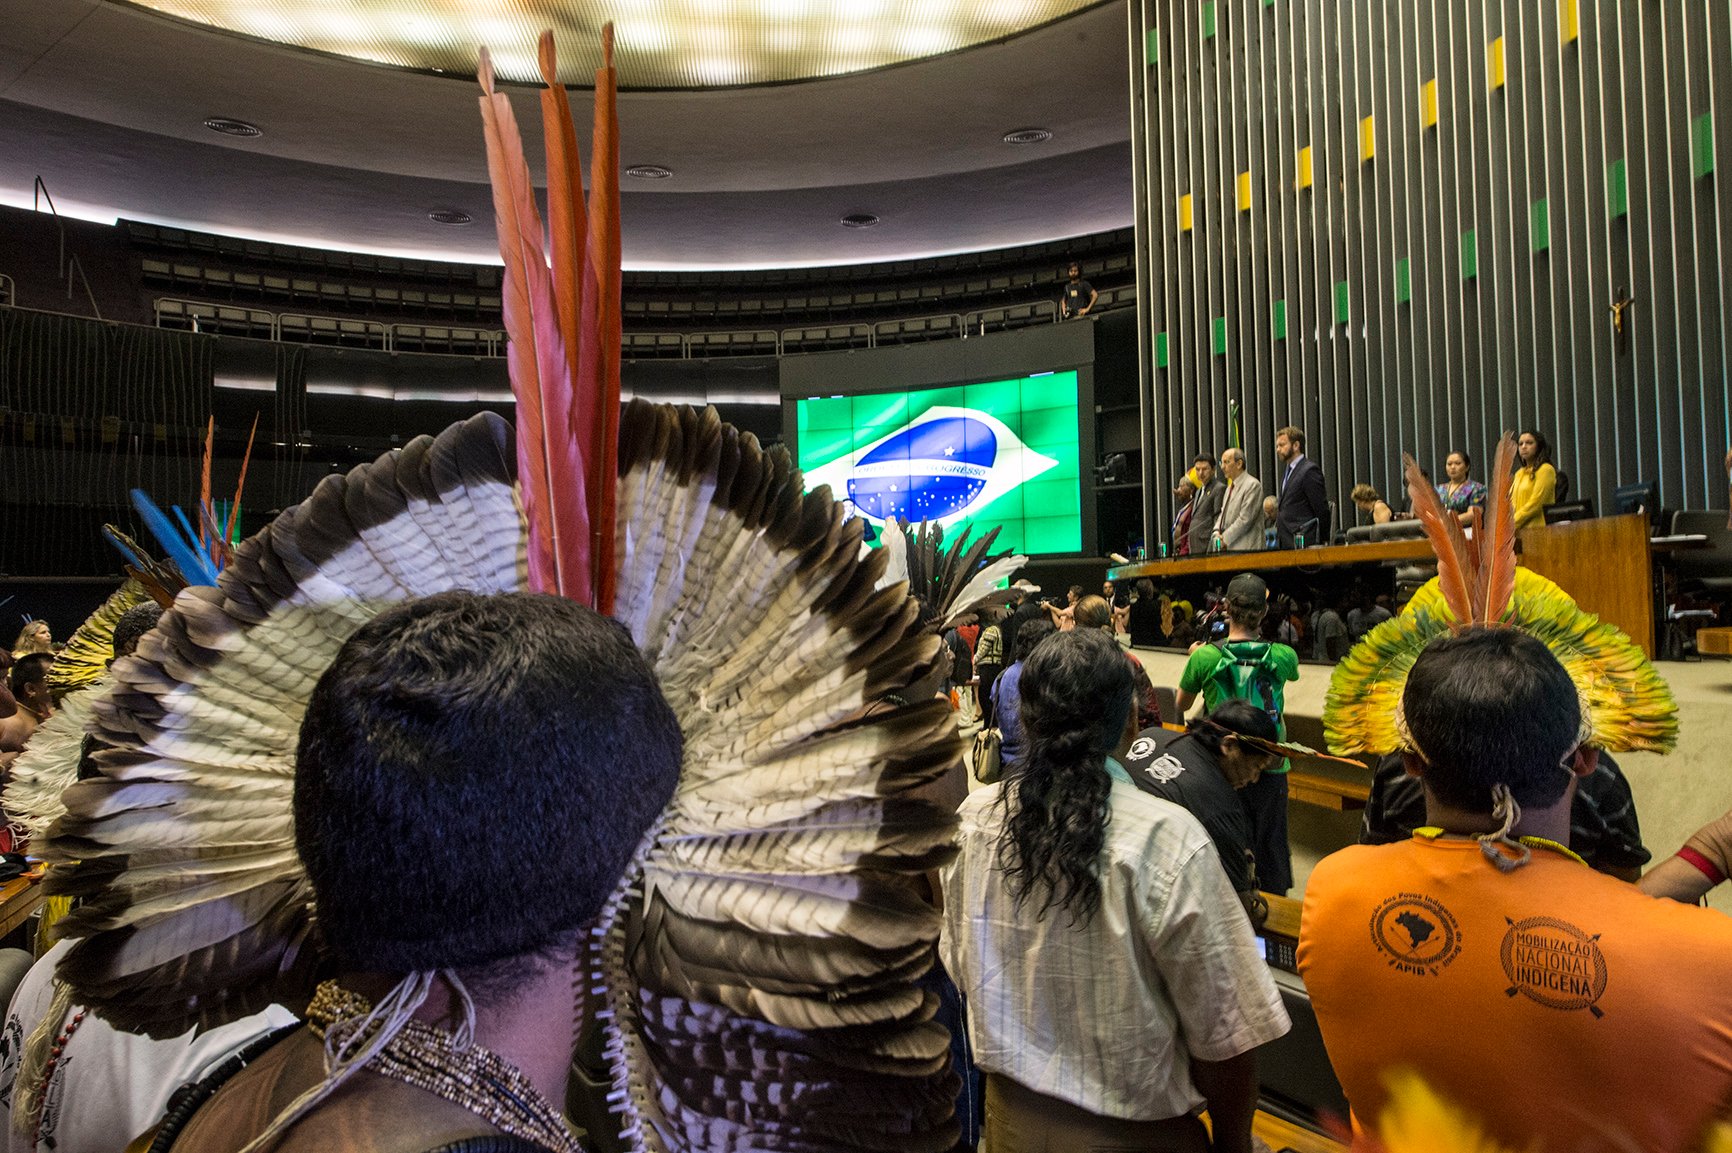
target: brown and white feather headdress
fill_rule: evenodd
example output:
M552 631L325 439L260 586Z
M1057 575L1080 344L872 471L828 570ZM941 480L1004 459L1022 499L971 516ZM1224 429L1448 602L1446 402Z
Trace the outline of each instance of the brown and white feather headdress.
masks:
M591 957L623 1131L632 1148L650 1150L935 1150L955 1142L947 1032L932 1021L936 1000L915 983L931 966L938 924L921 876L950 854L954 815L914 793L956 765L962 745L943 701L861 712L931 672L941 643L903 582L880 587L887 556L860 550L861 530L822 489L808 494L788 458L702 412L632 402L610 426L604 365L602 403L573 397L557 286L609 284L592 238L577 277L564 276L557 219L553 275L547 277L521 155L500 138L510 123L504 96L485 95L500 217L519 421L514 452L505 422L484 414L334 478L238 548L216 587L186 589L133 656L115 663L115 686L95 707L102 777L72 785L46 847L59 890L85 898L64 931L80 939L59 970L80 1001L120 1027L166 1036L310 995L317 910L294 848L291 804L297 731L312 687L348 636L389 604L441 590L585 589L627 627L653 665L685 735L685 760L677 792L598 924ZM606 300L568 311L578 345L609 326ZM595 461L618 443L617 466L596 477Z

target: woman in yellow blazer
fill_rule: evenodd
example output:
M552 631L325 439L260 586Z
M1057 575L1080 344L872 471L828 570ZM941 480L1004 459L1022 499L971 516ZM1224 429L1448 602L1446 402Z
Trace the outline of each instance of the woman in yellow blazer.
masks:
M1522 432L1517 440L1518 464L1511 482L1511 499L1515 516L1515 525L1518 530L1531 524L1543 523L1544 509L1556 502L1557 473L1550 461L1549 445L1541 433L1532 430Z

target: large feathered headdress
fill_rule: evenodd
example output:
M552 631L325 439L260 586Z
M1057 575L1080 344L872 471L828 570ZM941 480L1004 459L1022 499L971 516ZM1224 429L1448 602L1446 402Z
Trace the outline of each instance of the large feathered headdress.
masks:
M947 1036L918 980L930 966L939 924L922 876L951 852L954 815L915 793L957 764L962 746L945 702L864 709L930 674L941 646L904 583L879 587L889 556L861 550L861 530L822 489L807 494L785 451L763 448L707 411L618 402L618 247L611 66L599 72L592 227L584 234L574 138L547 37L542 41L554 249L550 268L511 109L483 69L483 108L506 273L503 292L518 420L514 455L505 423L485 414L321 483L310 498L237 547L214 588L188 588L132 657L115 663L115 689L95 707L103 776L71 786L47 847L57 888L86 898L64 931L81 939L59 968L81 1002L121 1027L167 1036L310 994L311 890L294 850L291 804L297 731L313 685L349 635L391 603L445 589L556 591L613 612L651 662L684 733L685 760L678 791L597 925L590 960L625 1137L634 1149L942 1150L955 1142Z
M1581 699L1584 744L1609 751L1642 750L1667 752L1676 744L1677 708L1671 692L1642 652L1620 629L1583 610L1556 584L1516 564L1514 515L1508 487L1516 444L1507 433L1498 446L1485 523L1470 541L1410 455L1404 457L1410 499L1437 556L1439 575L1420 589L1399 616L1375 626L1337 665L1330 682L1323 718L1329 746L1334 752L1383 754L1410 747L1401 720L1401 698L1414 662L1432 638L1469 626L1516 627L1544 642L1570 675Z

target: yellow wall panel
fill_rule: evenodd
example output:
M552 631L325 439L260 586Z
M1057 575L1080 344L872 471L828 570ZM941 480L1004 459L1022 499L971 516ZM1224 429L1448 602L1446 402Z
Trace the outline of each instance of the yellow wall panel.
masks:
M1421 91L1421 112L1420 119L1422 128L1435 128L1439 121L1437 80L1433 79L1423 83Z
M1179 200L1179 226L1181 231L1187 232L1192 230L1194 222L1193 205L1193 198L1191 194L1182 194Z
M1362 162L1369 161L1374 158L1376 151L1375 116L1367 116L1360 121L1359 130L1359 142L1360 158Z
M1560 0L1559 7L1560 39L1564 43L1569 43L1576 40L1579 35L1579 23L1578 0Z
M1252 188L1250 171L1238 173L1237 182L1237 207L1240 212L1248 212L1251 207Z
M1500 36L1491 42L1488 48L1488 85L1491 90L1501 89L1505 83L1505 39Z
M1313 152L1311 146L1306 146L1298 150L1297 161L1297 167L1296 188L1303 189L1313 187Z

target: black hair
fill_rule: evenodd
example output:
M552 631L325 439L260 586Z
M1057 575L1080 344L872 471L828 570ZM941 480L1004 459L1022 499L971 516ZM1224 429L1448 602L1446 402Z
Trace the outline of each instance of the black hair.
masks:
M56 657L51 653L30 653L17 658L10 671L10 689L16 699L23 701L26 686L44 680Z
M144 635L156 626L163 610L154 602L148 601L134 606L123 613L114 627L111 647L116 656L126 655L132 652Z
M1015 636L1013 661L1023 661L1030 655L1040 642L1058 631L1055 624L1043 617L1038 619L1031 619L1022 623Z
M1471 472L1472 468L1472 459L1469 453L1463 449L1453 449L1446 453L1446 464L1449 456L1454 455L1460 455L1463 459L1465 467Z
M1231 733L1273 742L1280 740L1277 725L1268 712L1248 701L1238 698L1228 698L1209 712L1193 718L1187 725L1187 733L1219 757L1223 739Z
M341 967L391 973L444 968L472 969L569 947L573 931L597 915L677 783L682 751L680 730L650 668L621 625L565 598L523 593L488 596L450 591L394 607L351 635L314 689L301 730L293 795L296 847L310 877L323 941Z
M1519 435L1532 436L1536 443L1536 455L1532 466L1536 469L1539 465L1551 462L1551 448L1545 436L1537 430L1529 429L1524 431ZM1518 467L1529 467L1526 463L1518 459Z
M1216 459L1213 455L1206 453L1199 453L1194 459L1193 464L1200 463L1207 463L1212 469L1217 467L1217 463Z
M1134 702L1133 671L1116 644L1100 631L1080 629L1048 637L1027 659L1019 687L1021 718L1028 744L1026 754L1005 784L998 801L1007 811L997 845L997 858L1019 907L1039 893L1038 918L1054 906L1069 913L1073 924L1086 924L1100 905L1099 869L1108 818L1111 783L1104 761L1120 739Z
M1492 811L1491 787L1502 782L1519 805L1544 807L1560 800L1571 776L1560 764L1577 743L1581 716L1577 687L1544 643L1514 628L1474 628L1432 640L1414 662L1403 693L1402 706L1407 728L1426 766L1423 781L1439 801L1476 814Z

